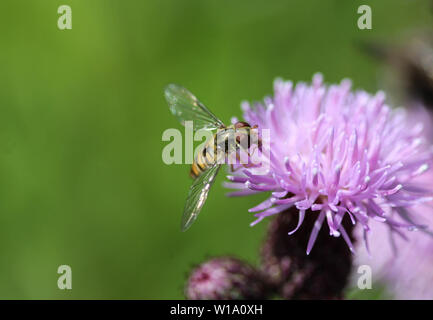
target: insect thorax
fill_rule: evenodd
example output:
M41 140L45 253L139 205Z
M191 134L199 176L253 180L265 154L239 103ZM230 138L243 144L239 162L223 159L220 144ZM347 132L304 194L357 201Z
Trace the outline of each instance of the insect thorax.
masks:
M214 158L216 157L220 164L222 160L222 157L225 158L232 152L236 152L239 148L248 149L250 144L250 139L251 127L247 125L240 127L236 127L236 125L231 125L224 128L219 129L208 142L207 142L203 151L205 157L207 153L211 153L211 157Z

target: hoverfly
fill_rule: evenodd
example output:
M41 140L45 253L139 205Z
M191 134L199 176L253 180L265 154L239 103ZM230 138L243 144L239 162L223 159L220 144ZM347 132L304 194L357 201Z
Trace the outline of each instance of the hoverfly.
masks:
M173 84L169 84L165 90L165 96L172 114L184 125L186 121L193 121L194 131L201 130L217 130L213 137L206 142L201 150L197 153L191 166L190 176L195 180L189 190L181 221L181 230L185 231L193 224L201 210L208 196L209 191L221 166L227 159L231 152L238 152L242 149L250 156L247 149L253 144L257 145L261 150L261 141L256 134L252 134L253 130L258 127L251 127L247 122L238 122L233 125L227 126L191 93L186 89L180 86Z

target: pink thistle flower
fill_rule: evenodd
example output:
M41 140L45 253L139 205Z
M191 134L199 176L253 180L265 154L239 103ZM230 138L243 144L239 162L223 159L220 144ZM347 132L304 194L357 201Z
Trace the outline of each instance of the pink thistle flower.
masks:
M322 225L326 222L331 236L343 238L353 253L353 245L342 221L346 216L354 224L361 224L366 246L371 221L375 220L384 224L394 233L402 235L407 231L425 227L416 223L411 208L430 199L431 192L416 182L416 178L428 170L433 160L432 148L422 133L423 125L411 125L403 110L391 109L385 102L385 94L380 92L373 96L363 91L351 91L351 82L345 79L338 85L325 86L322 82L322 75L316 74L311 85L300 82L294 88L291 82L276 80L274 84L274 97L267 97L253 108L246 102L242 104L245 120L251 125L258 125L261 130L270 129L269 158L262 160L267 162L268 172L264 174L259 167L240 168L229 176L229 187L239 190L233 195L243 195L261 192L270 192L270 197L250 210L257 218L251 226L269 216L281 213L294 206L298 213L298 224L288 235L298 231L306 215L313 215L316 219L307 244L307 255L311 251Z
M385 225L378 222L373 222L371 226L372 234L370 244L370 252L367 252L363 247L357 248L357 254L354 261L353 282L355 286L359 275L355 272L360 265L367 265L371 267L372 272L373 286L380 284L384 285L388 294L395 299L425 299L429 300L433 299L433 275L432 271L433 261L433 242L432 233L424 232L413 232L405 236L405 238L399 237L391 238L392 236L387 229ZM414 210L418 217L418 221L432 225L433 223L433 202L429 206L425 205L417 206ZM355 236L359 236L358 230L355 230Z
M385 285L388 294L397 299L433 299L433 275L431 271L433 264L433 233L430 228L421 232L413 232L402 237L394 237L385 224L378 222L371 223L370 253L361 246L357 249L357 254L354 261L355 269L353 273L353 281L355 285L359 276L355 270L361 265L368 265L372 268L373 282ZM410 110L410 118L413 123L423 122L425 135L428 140L433 141L433 122L430 113L420 105L413 105ZM433 202L426 202L411 208L411 211L416 218L416 223L433 226ZM417 178L416 184L428 190L433 190L433 170ZM356 228L354 236L362 239L362 230Z

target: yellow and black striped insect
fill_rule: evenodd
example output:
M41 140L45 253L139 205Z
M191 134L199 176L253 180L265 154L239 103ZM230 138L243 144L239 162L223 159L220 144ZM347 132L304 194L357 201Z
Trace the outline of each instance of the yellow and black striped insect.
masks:
M245 122L240 122L226 127L223 122L219 119L191 93L186 89L178 85L170 84L165 88L165 96L172 114L184 125L186 121L192 121L194 131L201 130L218 130L205 144L202 150L199 150L193 161L190 174L194 180L192 186L190 187L181 221L181 227L182 231L186 231L196 219L202 208L207 198L210 189L222 164L226 163L228 157L234 153L239 158L239 150L244 150L249 155L248 150L251 145L254 144L261 148L261 142L256 133L252 134L254 128Z

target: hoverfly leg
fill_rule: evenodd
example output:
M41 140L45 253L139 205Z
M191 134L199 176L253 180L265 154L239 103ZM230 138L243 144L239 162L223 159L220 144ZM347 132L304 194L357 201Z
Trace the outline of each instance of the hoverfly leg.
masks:
M257 166L253 163L248 163L250 164L244 164L243 167L246 168L251 168Z
M236 151L236 157L235 155L236 160L236 164L240 164L241 162L240 156L239 151L240 153L239 149L237 150ZM231 163L230 166L232 172L236 172L237 171L241 168L244 166L242 165L236 168L235 167L233 163Z

